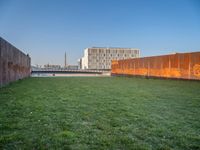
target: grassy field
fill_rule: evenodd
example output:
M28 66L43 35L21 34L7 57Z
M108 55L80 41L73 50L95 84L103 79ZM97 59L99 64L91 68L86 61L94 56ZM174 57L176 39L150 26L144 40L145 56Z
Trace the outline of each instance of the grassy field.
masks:
M132 78L120 77L66 77L64 78L31 78L19 81L0 89L0 149L78 149L82 150L95 149L101 150L108 149L118 150L127 149L175 149L179 150L200 149L200 82L151 79Z

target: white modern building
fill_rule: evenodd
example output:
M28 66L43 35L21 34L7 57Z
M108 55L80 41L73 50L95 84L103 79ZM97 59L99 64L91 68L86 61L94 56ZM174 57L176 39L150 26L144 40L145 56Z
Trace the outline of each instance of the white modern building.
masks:
M94 47L90 48L86 48L84 51L84 55L81 59L81 69L111 69L111 61L114 60L118 60L132 58L136 58L140 56L140 52L139 49L131 48L113 48L107 47L109 48L103 47Z

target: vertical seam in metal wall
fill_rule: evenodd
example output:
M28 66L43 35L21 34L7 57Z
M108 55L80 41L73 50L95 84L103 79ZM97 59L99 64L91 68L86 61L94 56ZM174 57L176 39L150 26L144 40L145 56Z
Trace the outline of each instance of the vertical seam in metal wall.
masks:
M189 80L191 77L191 57L190 59L191 55L190 53L189 56L189 62L188 66L189 64L188 68L188 72L189 70L188 75Z
M171 77L171 63L170 54L169 57L169 77Z
M178 55L178 70L180 73L180 55Z
M148 61L148 71L147 69L148 73L148 78L149 76L149 71L150 73L149 67L150 69L149 59L147 59Z

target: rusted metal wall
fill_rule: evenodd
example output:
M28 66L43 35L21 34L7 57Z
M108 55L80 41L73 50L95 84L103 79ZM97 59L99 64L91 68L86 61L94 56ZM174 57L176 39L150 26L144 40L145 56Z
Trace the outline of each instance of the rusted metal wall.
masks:
M187 79L200 80L200 52L193 52L191 53L179 53L168 55L159 56L147 57L130 59L122 60L113 60L112 63L112 67L111 74L114 75L131 75L140 76L155 77L168 78Z
M0 36L0 87L9 83L10 82L27 77L29 77L31 72L30 71L30 57L22 52L2 38Z

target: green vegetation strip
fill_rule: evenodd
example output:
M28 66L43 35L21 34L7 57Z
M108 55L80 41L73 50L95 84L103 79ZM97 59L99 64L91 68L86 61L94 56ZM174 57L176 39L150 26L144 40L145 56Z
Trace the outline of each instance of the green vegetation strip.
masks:
M0 149L78 149L82 150L95 149L101 150L108 149L175 149L179 150L200 149L200 82L189 81L149 79L118 77L63 77L59 78L30 78L13 83L6 87L0 89Z

